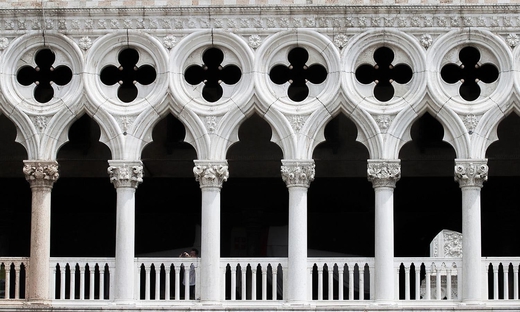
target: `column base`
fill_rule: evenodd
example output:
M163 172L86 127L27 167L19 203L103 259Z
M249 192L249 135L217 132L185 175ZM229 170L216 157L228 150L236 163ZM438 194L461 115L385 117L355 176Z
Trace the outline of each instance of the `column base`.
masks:
M374 306L383 306L387 307L392 306L396 306L398 305L398 301L397 303L396 300L378 299L376 299L374 303Z
M285 308L286 307L297 308L309 308L315 306L315 305L310 302L306 301L291 301L284 303Z
M486 306L486 303L481 301L475 300L469 300L460 303L460 306L473 306L471 307L480 306Z
M52 301L45 299L30 299L25 303L32 306L51 306Z
M136 305L136 301L135 300L127 299L115 299L113 303L112 303L113 305L122 306L134 306Z

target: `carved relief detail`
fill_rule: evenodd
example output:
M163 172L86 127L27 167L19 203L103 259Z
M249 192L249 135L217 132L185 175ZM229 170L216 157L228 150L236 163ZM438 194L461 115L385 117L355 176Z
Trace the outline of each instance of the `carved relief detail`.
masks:
M107 170L110 178L110 182L113 183L115 188L125 187L128 188L137 188L138 184L143 182L143 167L141 162L125 162L109 161L110 165Z
M23 173L24 173L26 180L30 183L31 187L48 187L52 188L53 184L59 177L58 163L55 161L24 161Z
M313 161L282 160L281 172L282 178L288 187L300 186L301 187L309 187L311 182L315 179L315 165Z
M367 170L368 180L372 183L374 188L381 187L395 187L396 183L401 177L401 169L400 160L368 160L367 166Z
M227 162L212 161L194 161L195 165L193 171L195 178L200 184L201 188L209 187L216 188L221 188L223 183L227 180L229 176L229 172Z
M488 171L487 160L456 160L455 171L455 181L459 182L460 187L469 187L471 186L482 187L484 182L488 180Z

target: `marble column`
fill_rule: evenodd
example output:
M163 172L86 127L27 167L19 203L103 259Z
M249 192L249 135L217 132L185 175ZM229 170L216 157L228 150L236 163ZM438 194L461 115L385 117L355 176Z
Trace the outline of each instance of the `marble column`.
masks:
M287 186L289 194L289 217L288 258L287 301L291 304L303 304L308 303L309 286L308 279L309 279L307 259L307 192L311 182L314 180L315 172L315 165L313 160L282 160L281 174L283 180Z
M395 302L395 283L394 254L394 218L393 214L394 204L393 194L396 183L400 178L401 174L400 160L368 160L367 168L368 180L372 182L375 193L375 254L374 298L377 303L390 303Z
M59 175L58 170L58 165L56 161L36 161L28 160L24 162L23 171L27 180L30 184L32 193L31 232L30 255L28 274L27 293L28 300L35 303L47 303L50 299L50 236L51 224L50 220L51 214L51 193L54 182L58 179Z
M142 183L143 172L142 161L110 160L108 170L107 169L111 181L116 189L117 194L116 215L116 243L115 262L114 283L113 287L114 291L114 298L117 304L132 304L134 301L134 296L135 274L136 270L134 261L135 253L135 192L139 183Z
M462 294L462 301L471 304L477 304L482 302L482 283L486 281L482 279L481 231L481 203L480 194L483 184L488 178L488 171L487 160L471 160L455 159L455 180L459 183L462 193Z
M195 165L193 171L196 179L200 184L202 198L201 209L201 244L200 275L198 282L200 285L200 298L203 303L218 303L223 297L221 285L220 254L220 192L223 184L227 179L229 175L227 161L210 161L194 160Z

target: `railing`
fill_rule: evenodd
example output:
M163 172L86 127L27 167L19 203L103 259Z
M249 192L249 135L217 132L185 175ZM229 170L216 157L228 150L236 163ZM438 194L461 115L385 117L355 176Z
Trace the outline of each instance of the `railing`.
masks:
M309 258L308 263L312 281L310 290L311 292L310 297L314 300L339 300L358 301L371 300L374 292L373 288L374 286L374 258Z
M52 282L51 295L54 300L112 300L112 296L111 285L113 285L114 258L51 258Z
M488 257L483 258L484 274L484 295L490 300L518 300L520 291L519 286L519 275L520 257L511 258Z
M221 261L221 267L223 274L223 297L227 300L233 301L246 300L254 300L270 301L283 300L286 275L283 274L287 266L287 258L223 258Z
M395 258L395 266L397 275L396 280L396 294L400 300L435 300L460 301L460 292L461 282L458 268L461 268L462 262L461 258L432 258L427 257L423 258Z
M327 302L334 301L346 303L353 302L368 302L374 299L374 279L375 275L373 258L308 258L309 285L308 292L310 300ZM434 301L459 302L461 291L461 274L462 260L458 258L425 258L395 258L396 299L400 302ZM241 301L282 302L286 299L285 293L287 282L287 258L221 258L222 297L225 302ZM195 279L195 285L199 285L199 259L191 258L135 258L136 288L135 299L144 302L177 302L199 300L199 287L190 287L190 275ZM57 302L78 300L97 302L113 300L114 258L51 258L50 268L51 276L51 299ZM491 302L520 300L520 258L488 257L482 259L483 293L484 301ZM0 300L26 300L26 278L28 274L28 258L0 258Z
M199 276L198 272L199 262L199 258L136 258L136 298L142 301L169 301L192 300L199 298L199 284L197 281ZM195 283L195 287L190 287L190 276Z
M25 299L26 279L29 258L15 257L11 258L0 258L0 299L12 299L14 300Z

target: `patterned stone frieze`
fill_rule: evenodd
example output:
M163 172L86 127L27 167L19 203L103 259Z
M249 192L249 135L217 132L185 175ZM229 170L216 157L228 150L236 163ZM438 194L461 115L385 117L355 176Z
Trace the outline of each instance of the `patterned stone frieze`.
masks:
M30 183L31 187L47 187L52 188L53 184L59 177L58 163L55 161L34 161L28 160L24 162L23 172L27 181Z
M287 187L293 187L297 186L302 187L309 187L311 182L315 179L315 165L313 160L308 161L288 160L282 160L281 173L283 181L286 183Z
M367 170L368 180L372 183L374 188L381 187L395 187L396 183L401 177L401 169L400 160L368 160L367 166Z
M488 180L488 171L487 160L464 160L457 159L455 162L455 181L459 182L460 187L482 187L484 182Z
M114 185L115 188L125 187L128 188L137 188L138 184L143 182L143 167L141 162L109 161L110 165L107 170L111 181Z
M218 162L220 161L194 161L195 165L193 171L196 181L200 182L200 187L203 188L211 187L212 188L221 188L223 183L228 180L229 174L228 166L226 161Z

